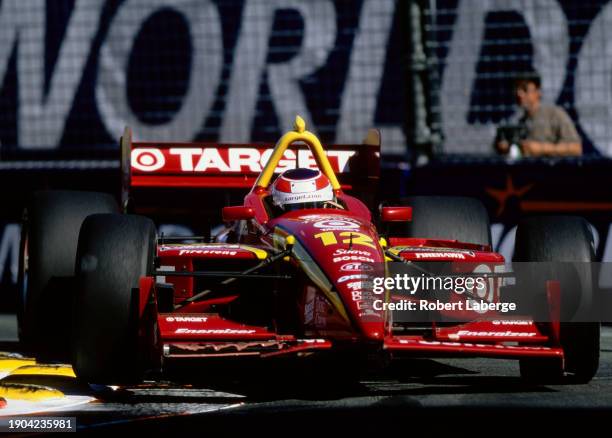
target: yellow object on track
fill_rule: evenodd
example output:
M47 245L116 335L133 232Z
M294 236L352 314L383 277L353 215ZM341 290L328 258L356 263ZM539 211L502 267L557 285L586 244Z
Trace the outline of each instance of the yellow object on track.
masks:
M27 384L20 384L0 383L0 397L10 400L35 401L42 401L52 399L57 399L65 397L64 393L58 390L44 386Z
M23 358L1 357L0 355L0 373L6 374L11 372L21 367L31 365L35 365L36 363L35 359L29 358Z
M10 374L11 376L18 375L40 375L49 376L76 377L72 367L68 365L39 364L38 364L31 365L25 365L13 370Z

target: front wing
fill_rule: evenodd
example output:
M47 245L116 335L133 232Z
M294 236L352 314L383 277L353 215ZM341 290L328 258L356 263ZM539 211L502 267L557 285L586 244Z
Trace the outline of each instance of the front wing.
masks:
M538 325L528 320L482 320L445 328L434 328L429 336L400 336L388 334L379 345L362 344L358 337L340 344L332 339L316 338L302 339L286 335L279 335L262 327L243 325L225 319L215 314L194 314L172 313L158 315L159 337L163 354L165 358L190 358L250 356L269 357L332 350L336 347L346 348L348 344L352 349L377 350L384 354L389 353L393 356L429 357L468 356L503 358L549 357L563 360L563 350L539 330Z

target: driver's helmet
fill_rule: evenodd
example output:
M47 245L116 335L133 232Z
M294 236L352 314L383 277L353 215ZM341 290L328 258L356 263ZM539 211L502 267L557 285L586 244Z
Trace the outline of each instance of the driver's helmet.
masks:
M323 208L326 201L335 201L335 196L330 181L320 170L316 170L305 168L298 168L285 171L277 177L272 186L272 200L275 205L285 211L290 211L300 209L319 208Z

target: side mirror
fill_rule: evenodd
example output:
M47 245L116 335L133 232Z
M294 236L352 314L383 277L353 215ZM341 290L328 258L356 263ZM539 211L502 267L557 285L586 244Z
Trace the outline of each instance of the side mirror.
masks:
M404 206L390 206L386 207L381 207L381 222L410 222L412 219L412 207Z
M230 222L244 220L249 220L255 218L255 213L253 208L244 206L230 206L222 208L222 218L224 222Z

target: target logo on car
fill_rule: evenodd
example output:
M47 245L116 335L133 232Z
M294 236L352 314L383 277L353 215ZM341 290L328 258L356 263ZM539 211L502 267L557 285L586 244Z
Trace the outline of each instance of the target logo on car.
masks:
M152 172L163 168L165 164L165 159L163 154L158 148L140 148L136 149L133 149L131 153L131 165L136 169L145 172Z
M314 227L321 229L334 230L351 230L359 228L359 223L351 221L344 219L327 219L325 220L321 220L314 223Z
M146 143L134 148L131 152L131 165L134 171L147 173L154 172L161 174L179 174L183 173L198 174L209 174L240 173L254 175L262 171L273 153L272 148L242 147L230 147L226 145L216 145L209 147L189 147L185 145L176 144L154 147L154 144ZM316 162L310 150L286 150L275 169L275 173L298 167L317 168ZM341 173L345 172L350 158L356 154L356 150L331 150L326 153L334 172Z
M166 322L205 322L209 319L207 317L193 316L169 316L167 317L166 318Z

